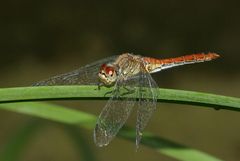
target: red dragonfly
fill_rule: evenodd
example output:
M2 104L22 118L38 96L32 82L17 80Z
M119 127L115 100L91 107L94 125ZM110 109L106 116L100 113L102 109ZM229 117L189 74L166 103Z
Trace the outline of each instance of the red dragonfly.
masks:
M68 73L55 76L37 83L35 85L41 86L42 85L74 85L78 84L85 85L113 86L110 98L101 113L96 123L96 126L94 130L94 140L97 146L106 146L116 135L120 129L125 123L131 112L136 102L138 107L136 126L136 147L139 146L143 131L156 108L157 98L157 92L158 86L151 76L150 74L166 69L182 65L209 61L217 58L220 56L215 53L210 53L204 54L204 53L188 55L174 58L163 59L159 59L126 53L123 54L103 59ZM123 88L130 92L121 92Z

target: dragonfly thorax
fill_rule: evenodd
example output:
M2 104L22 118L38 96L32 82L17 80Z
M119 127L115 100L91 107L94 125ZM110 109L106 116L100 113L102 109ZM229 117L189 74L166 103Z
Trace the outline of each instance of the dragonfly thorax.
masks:
M101 65L100 70L98 74L99 78L102 83L105 83L103 84L109 86L111 85L115 82L117 78L117 74L116 69L113 65L109 64L102 64L102 67Z

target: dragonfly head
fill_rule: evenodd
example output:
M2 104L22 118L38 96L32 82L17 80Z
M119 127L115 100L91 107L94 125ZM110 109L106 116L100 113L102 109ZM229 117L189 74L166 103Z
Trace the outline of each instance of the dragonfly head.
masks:
M116 81L117 77L117 75L115 67L109 64L103 64L102 66L101 64L100 70L98 74L100 81L104 83L104 85L110 86Z

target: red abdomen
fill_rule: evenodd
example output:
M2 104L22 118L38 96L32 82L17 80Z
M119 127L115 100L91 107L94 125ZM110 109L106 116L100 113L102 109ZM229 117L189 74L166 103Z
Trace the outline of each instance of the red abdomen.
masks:
M219 57L219 55L215 53L209 53L207 54L202 53L198 54L194 54L188 55L172 58L162 59L158 59L147 57L144 58L144 60L150 63L157 64L177 64L181 63L185 64L198 62L209 61L215 59Z

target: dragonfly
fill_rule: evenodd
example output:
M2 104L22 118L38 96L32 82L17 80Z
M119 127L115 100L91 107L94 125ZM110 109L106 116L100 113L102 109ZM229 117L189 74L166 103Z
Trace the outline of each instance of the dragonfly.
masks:
M143 131L155 110L156 110L158 94L158 85L152 77L151 74L167 69L187 64L191 64L210 61L219 57L219 55L215 53L210 52L208 53L200 53L182 56L173 58L161 59L136 55L128 53L124 53L120 55L112 56L92 63L70 72L51 77L45 80L36 83L35 86L58 85L96 85L99 87L103 86L112 87L111 95L105 106L101 112L97 120L93 135L95 144L100 147L108 145L113 138L114 138L125 123L134 107L137 106L136 136L136 147L138 148L143 135ZM125 91L127 92L120 92Z

